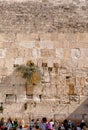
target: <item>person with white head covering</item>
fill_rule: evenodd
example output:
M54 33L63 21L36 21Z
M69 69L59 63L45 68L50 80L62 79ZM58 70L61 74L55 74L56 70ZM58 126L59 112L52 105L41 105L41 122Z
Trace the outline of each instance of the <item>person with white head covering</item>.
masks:
M86 124L84 120L82 120L80 124L80 128L84 130L85 127L86 129Z

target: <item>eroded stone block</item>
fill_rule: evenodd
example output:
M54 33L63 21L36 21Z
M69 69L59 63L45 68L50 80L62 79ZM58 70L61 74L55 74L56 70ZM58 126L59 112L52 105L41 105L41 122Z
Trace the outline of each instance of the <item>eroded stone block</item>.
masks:
M6 57L7 49L5 47L4 49L0 49L0 58L5 58Z

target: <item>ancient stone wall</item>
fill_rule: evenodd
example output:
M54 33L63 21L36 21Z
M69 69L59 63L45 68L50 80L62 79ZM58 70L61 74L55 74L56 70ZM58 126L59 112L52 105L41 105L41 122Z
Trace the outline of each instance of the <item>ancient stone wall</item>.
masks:
M82 118L83 115L88 114L88 100L87 102L88 94L88 5L87 1L82 0L74 1L67 0L69 1L67 3L65 0L61 1L59 0L51 1L53 0L27 1L15 1L11 2L10 0L6 1L0 1L0 92L0 102L3 103L3 109L4 107L3 115L7 117L13 113L13 117L20 117L24 118L33 117L39 117L43 116L60 118L63 119L69 116L72 118ZM14 64L25 64L28 60L32 60L36 65L38 65L42 73L42 79L41 83L36 86L31 86L26 90L28 91L26 94L25 84L25 80L21 76L14 72ZM27 105L27 109L25 109L25 105Z

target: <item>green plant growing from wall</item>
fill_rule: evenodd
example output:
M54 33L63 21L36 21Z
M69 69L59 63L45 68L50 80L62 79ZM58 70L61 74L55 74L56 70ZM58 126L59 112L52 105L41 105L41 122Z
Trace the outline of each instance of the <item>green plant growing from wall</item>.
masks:
M22 76L22 77L26 79L27 83L29 83L33 85L35 85L39 83L41 79L41 73L38 66L37 66L31 61L29 61L25 64L27 65L17 65L13 66L15 67L17 72L21 72Z

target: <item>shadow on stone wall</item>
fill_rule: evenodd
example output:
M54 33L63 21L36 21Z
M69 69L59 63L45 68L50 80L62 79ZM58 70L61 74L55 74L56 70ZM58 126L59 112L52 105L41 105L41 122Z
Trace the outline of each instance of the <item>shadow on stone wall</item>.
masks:
M85 120L88 122L88 98L84 100L82 104L75 109L69 116L68 118L71 119L76 120L74 119L80 120L84 119ZM74 103L74 105L75 105L75 104Z
M3 76L1 79L0 88L0 102L3 107L3 111L4 112L0 111L0 115L2 115L6 117L11 116L11 113L13 113L13 116L17 115L22 117L22 113L24 109L25 97L26 93L25 84L25 80L22 78L21 78L20 74L19 74L14 71L11 75L7 76Z
M21 118L25 116L29 116L30 111L29 113L24 111L24 104L26 100L26 96L25 81L23 78L20 77L22 76L14 71L10 76L3 77L1 80L0 87L0 92L1 90L0 97L0 102L3 103L3 113L0 114L3 115L6 117L11 116L10 113L14 113L13 116L21 117ZM66 118L73 120L81 120L83 119L87 121L88 123L88 98L84 99L86 98L82 96L79 98L81 99L79 103L75 102L69 104L65 104L69 106L68 107L74 111ZM57 117L63 116L63 113L61 116L60 113L58 111L54 111L53 115L54 114L56 113ZM58 107L61 105L58 103L59 104ZM43 116L38 115L41 117ZM47 115L48 117L50 116L48 115ZM84 100L83 102L81 101ZM46 105L45 108L47 105L46 103ZM31 106L30 109L32 108ZM65 111L65 106L64 109ZM67 114L66 112L65 114ZM53 108L53 105L52 106ZM70 107L71 105L71 108ZM61 110L62 112L62 109Z

